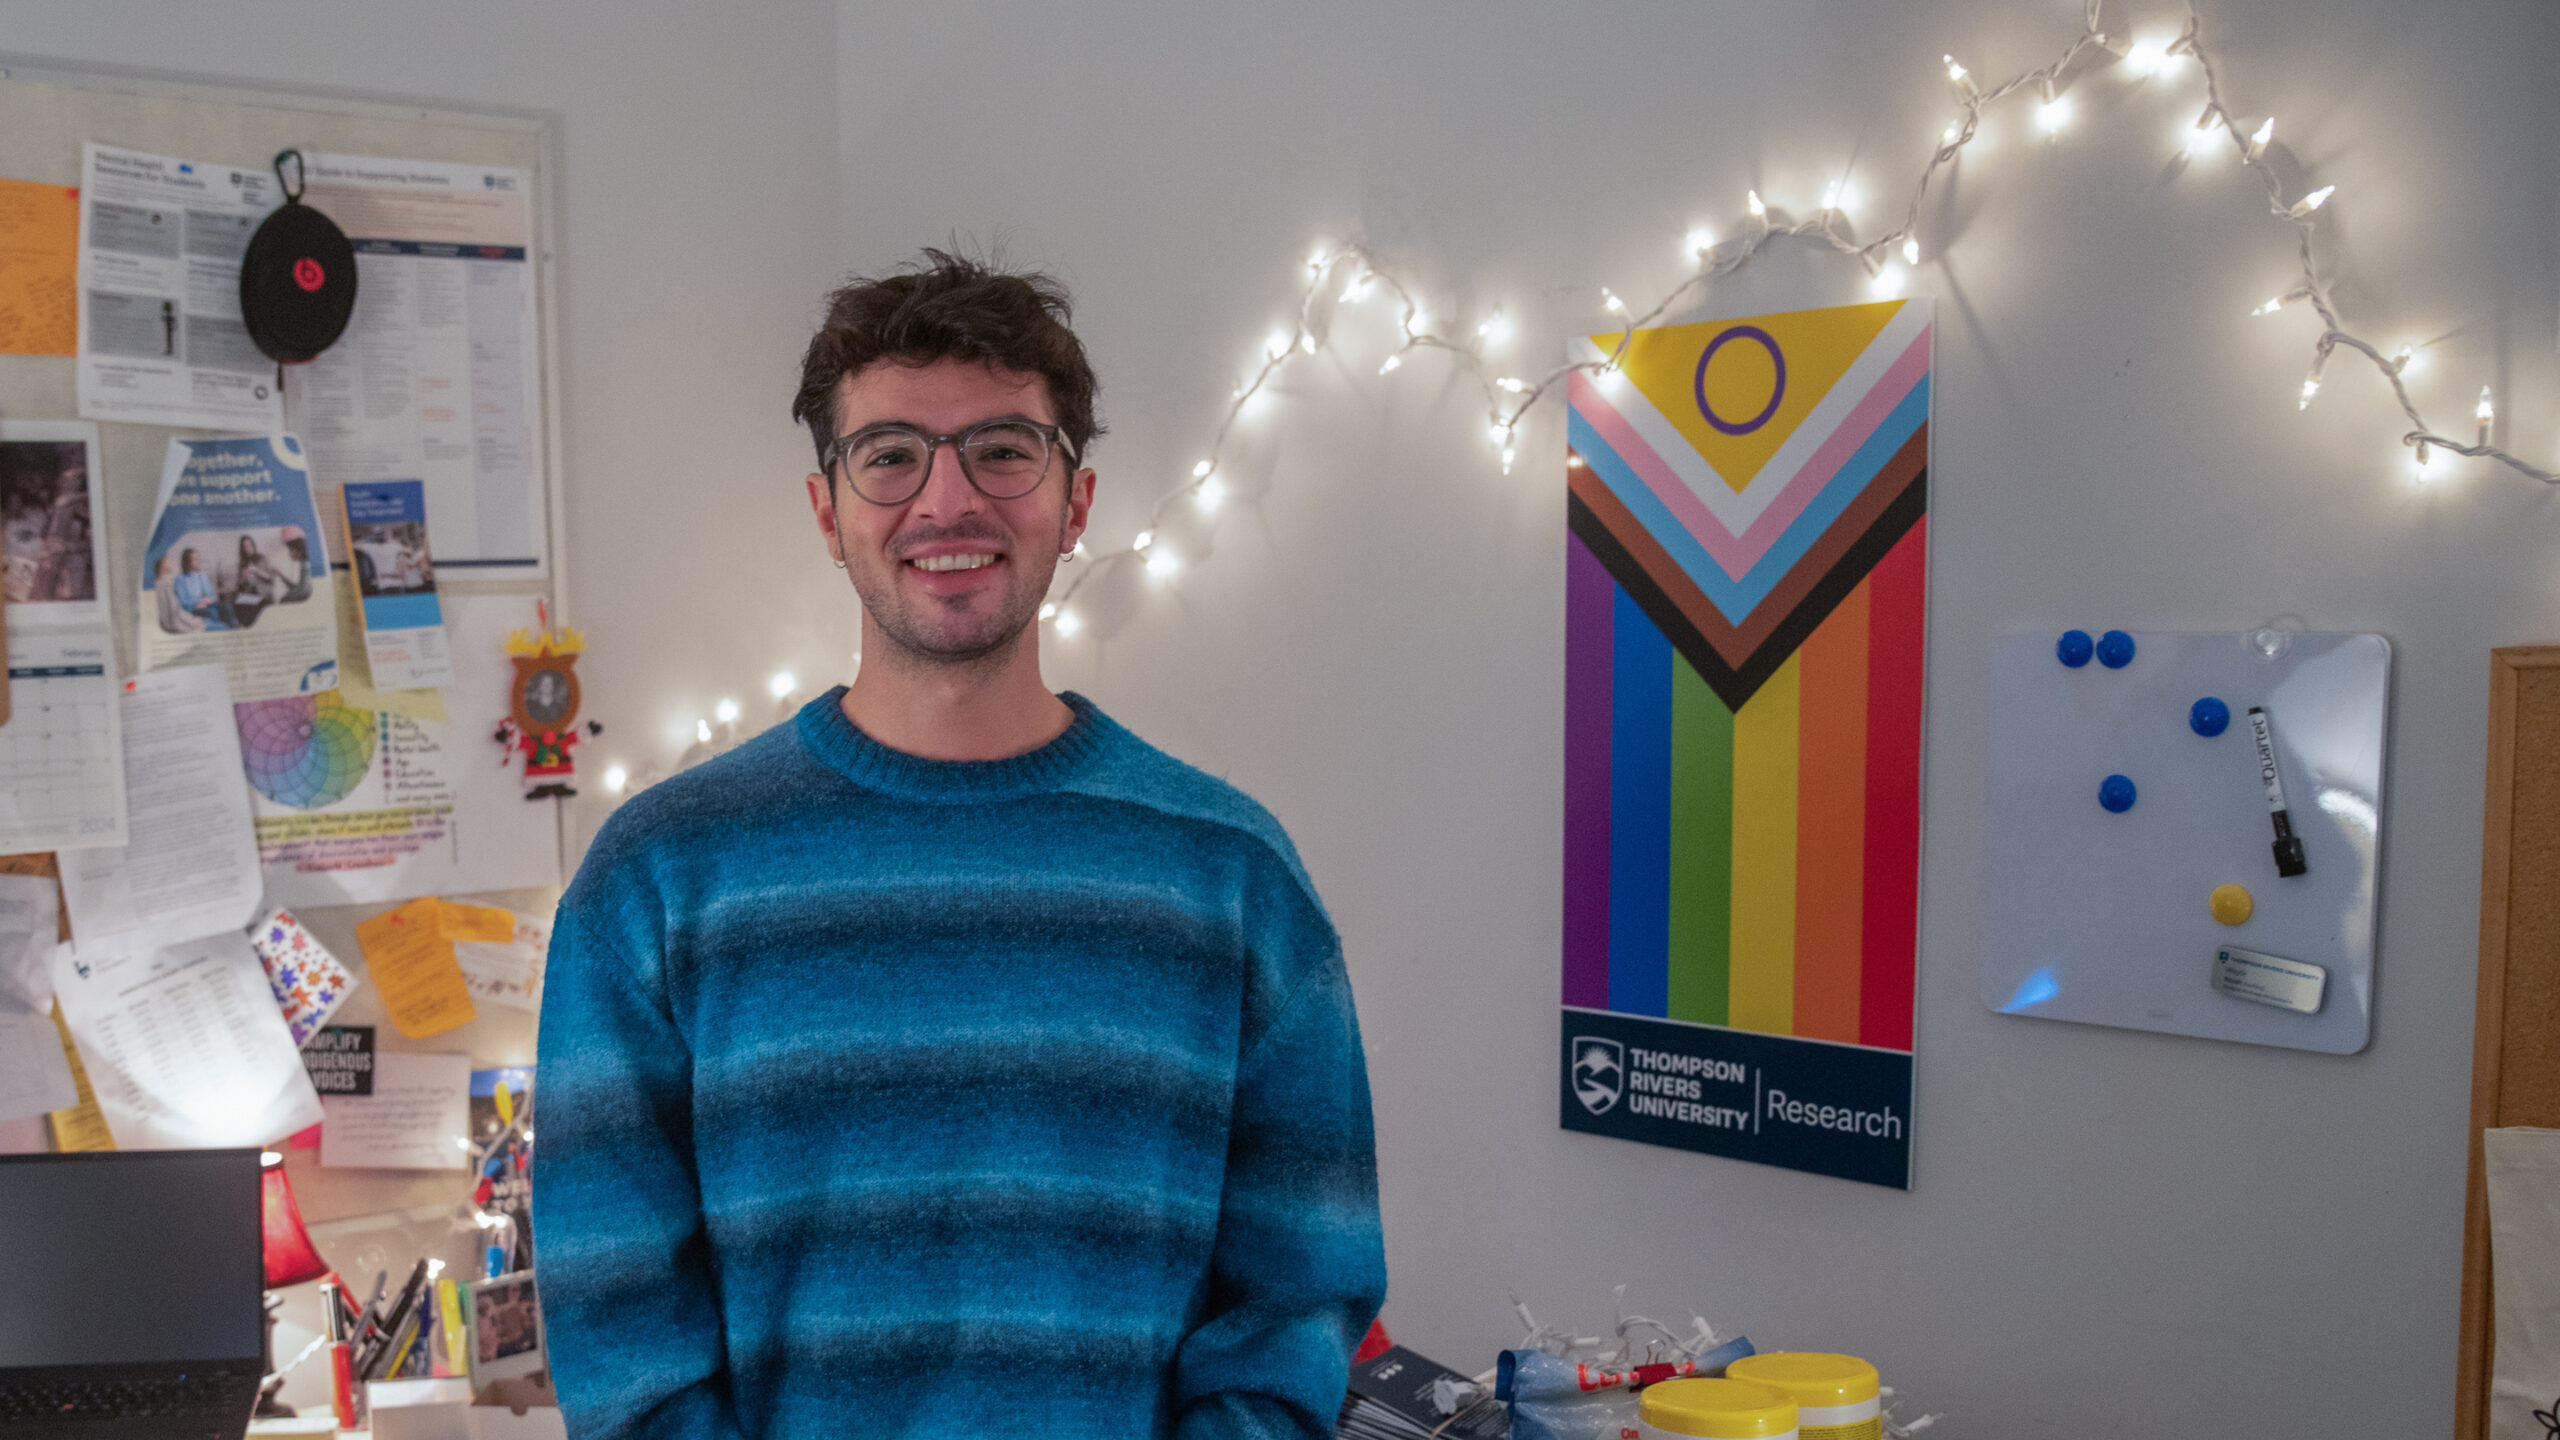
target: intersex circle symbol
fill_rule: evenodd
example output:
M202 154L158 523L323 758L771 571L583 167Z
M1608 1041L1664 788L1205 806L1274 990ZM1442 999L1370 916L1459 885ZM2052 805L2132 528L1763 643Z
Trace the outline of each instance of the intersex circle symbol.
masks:
M1698 408L1708 423L1721 433L1738 436L1756 431L1772 418L1783 397L1786 384L1786 366L1782 351L1773 337L1759 327L1745 325L1730 328L1717 335L1706 347L1698 364L1694 386ZM1708 400L1704 386L1708 366L1719 349L1727 343L1739 339L1754 340L1766 350L1776 371L1768 402L1757 415L1740 422L1729 421L1718 415Z
M307 292L317 292L325 282L325 271L318 261L310 257L302 257L295 261L292 268L293 279L299 288Z

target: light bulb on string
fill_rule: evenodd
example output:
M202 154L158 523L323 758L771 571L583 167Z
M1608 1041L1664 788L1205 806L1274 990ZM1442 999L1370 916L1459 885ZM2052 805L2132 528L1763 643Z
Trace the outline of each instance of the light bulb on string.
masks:
M1920 250L1916 237L1906 237L1902 243L1901 252L1906 264L1915 265L1919 262Z
M2072 107L2068 96L2055 96L2040 103L2035 109L2035 119L2037 126L2048 135L2056 135L2067 126L2072 116Z
M1956 61L1952 54L1942 56L1950 81L1959 84L1966 83L1969 71Z
M1601 291L1603 298L1604 309L1613 314L1623 314L1627 310L1624 301L1604 286Z
M740 716L740 708L734 700L724 697L715 704L714 716L723 725L734 724Z
M1512 447L1506 447L1501 451L1500 460L1503 473L1507 475L1511 473L1516 457L1516 449Z
M2415 483L2423 486L2432 482L2435 477L2434 463L2430 448L2422 441L2415 446L2412 462L2412 477Z
M1131 551L1142 553L1150 548L1155 538L1151 529L1139 531L1131 541Z
M1266 340L1264 349L1267 358L1276 359L1288 353L1292 346L1292 340L1286 332L1274 331Z
M2420 372L2424 365L2424 355L2415 345L2403 343L2392 356L2391 367L2394 374L2404 377Z
M1325 267L1330 257L1326 249L1320 246L1312 253L1306 267L1312 272L1321 272Z
M1150 577L1159 581L1167 580L1181 569L1181 559L1168 549L1157 549L1146 561L1145 569Z
M2271 141L2275 130L2275 122L2272 116L2268 116L2250 137L2250 153L2253 159L2261 154Z
M2223 130L2221 119L2209 113L2197 123L2185 142L2186 153L2192 158L2200 158Z
M1061 638L1071 638L1081 627L1081 622L1075 611L1062 609L1056 615L1052 625Z
M1839 181L1835 179L1827 183L1821 205L1822 211L1831 212L1840 209L1841 186Z
M1215 477L1211 477L1201 482L1195 494L1195 504L1202 513L1215 513L1223 503L1226 493L1223 482Z
M1692 260L1701 258L1714 247L1713 231L1703 225L1691 229L1684 238L1684 254Z
M1899 297L1903 293L1908 275L1899 265L1887 264L1879 269L1870 281L1870 293L1878 299L1891 299Z
M1192 470L1193 478L1205 478L1214 470L1214 461L1207 459L1203 459L1195 464Z
M1747 190L1747 211L1753 218L1766 219L1767 207L1755 188Z
M2310 296L2308 287L2301 287L2269 299L2253 309L2250 313L2254 316L2271 315Z
M1417 304L1404 321L1404 328L1408 337L1418 337L1427 332L1429 320L1428 313Z
M768 691L772 698L778 701L785 699L795 691L798 683L796 677L791 671L776 671L768 680Z
M1317 342L1312 333L1302 333L1299 338L1299 347L1306 353L1312 355L1317 351Z
M2321 388L2321 380L2316 371L2304 380L2301 386L2297 409L2306 410Z
M625 766L617 763L608 766L603 775L603 783L608 793L621 794L628 783L629 773Z
M701 743L709 743L712 738L712 731L708 720L698 718L696 726L696 742Z
M1501 377L1494 382L1496 387L1506 392L1516 394L1524 392L1528 388L1525 381L1516 377Z
M2123 56L2123 63L2128 74L2140 78L2147 78L2165 73L2175 67L2181 57L2171 54L2168 41L2155 37L2135 41Z
M1477 333L1487 349L1498 348L1506 344L1512 338L1514 331L1513 324L1504 312L1497 310L1478 326Z
M2292 206L2287 212L2289 218L2300 219L2306 218L2326 204L2335 191L2336 186L2332 185L2315 190Z
M1962 137L1961 122L1950 122L1942 133L1942 146L1952 147L1958 143Z
M2482 446L2488 445L2495 414L2491 388L2483 385L2475 411L2478 436L2476 443Z
M1036 618L1041 621L1049 621L1055 618L1059 612L1059 607L1053 603L1043 603L1039 608Z
M1399 368L1402 363L1402 356L1395 354L1389 354L1381 364L1378 373L1382 375L1390 373Z

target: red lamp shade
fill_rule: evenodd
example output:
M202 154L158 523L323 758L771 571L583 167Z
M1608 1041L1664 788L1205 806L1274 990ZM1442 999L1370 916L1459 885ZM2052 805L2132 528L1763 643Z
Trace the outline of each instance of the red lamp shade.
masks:
M316 1252L298 1208L284 1165L280 1162L266 1166L262 1173L261 1210L265 1288L273 1289L313 1280L328 1273L329 1267Z

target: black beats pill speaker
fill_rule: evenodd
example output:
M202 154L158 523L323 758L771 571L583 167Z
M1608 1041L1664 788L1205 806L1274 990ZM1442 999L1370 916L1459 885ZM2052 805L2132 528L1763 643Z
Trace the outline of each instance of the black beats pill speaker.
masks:
M341 336L349 321L358 290L355 256L351 243L335 223L317 209L302 203L303 160L299 150L284 150L275 157L274 168L286 201L264 219L246 247L240 275L240 297L247 333L263 354L285 365L314 360ZM286 180L285 161L293 161L293 180Z

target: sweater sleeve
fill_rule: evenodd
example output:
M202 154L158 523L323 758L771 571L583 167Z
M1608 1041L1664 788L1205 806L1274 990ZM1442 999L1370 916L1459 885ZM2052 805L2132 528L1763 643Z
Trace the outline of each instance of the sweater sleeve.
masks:
M1318 955L1240 1061L1206 1315L1181 1344L1174 1379L1177 1440L1332 1436L1352 1353L1383 1302L1386 1287L1370 1099L1351 993L1331 927L1309 906L1300 906L1288 941Z
M579 1440L730 1440L740 1434L730 1401L722 1320L706 1235L692 1145L692 1057L658 990L564 906L551 945L540 1023L537 1103L541 1136L534 1177L538 1277L552 1371L570 1433Z

